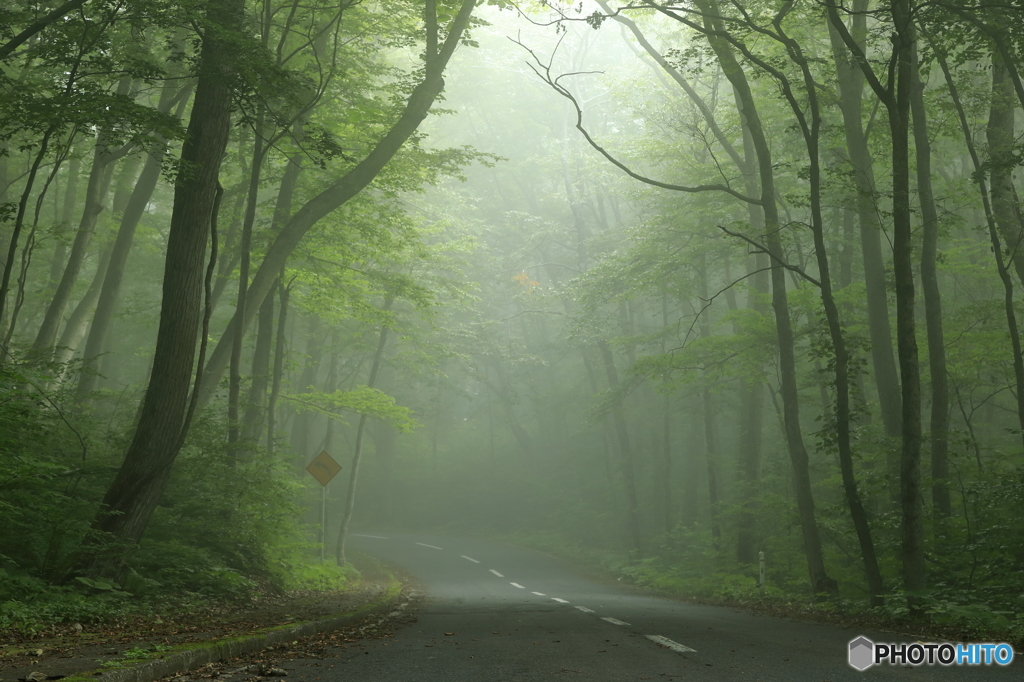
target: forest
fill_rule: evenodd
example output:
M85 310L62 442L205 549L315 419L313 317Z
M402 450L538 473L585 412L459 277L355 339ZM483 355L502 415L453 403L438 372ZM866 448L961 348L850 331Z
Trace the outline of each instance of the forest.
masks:
M1024 6L1017 0L587 0L577 3L456 0L68 0L62 3L10 0L0 16L0 631L99 620L165 603L244 598L254 590L345 583L354 575L344 547L352 529L426 529L497 537L563 554L622 580L681 596L730 603L769 601L1024 637L1024 215L1021 207L1024 115ZM305 468L325 451L342 469L325 488Z

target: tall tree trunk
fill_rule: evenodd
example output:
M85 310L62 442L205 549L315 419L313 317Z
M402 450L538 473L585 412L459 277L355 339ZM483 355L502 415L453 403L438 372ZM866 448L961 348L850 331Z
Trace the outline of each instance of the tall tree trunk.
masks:
M281 389L284 372L284 363L287 340L287 318L290 295L290 287L284 285L283 281L279 284L280 294L280 302L275 345L271 389L267 407L267 449L270 454L274 454L276 446L277 428L277 404Z
M75 206L77 205L77 197L81 163L80 157L75 156L69 160L68 173L60 218L60 227L61 235L54 249L45 295L46 300L51 299L54 291L58 285L63 271L67 255L67 246L62 234L68 230L73 218Z
M15 315L10 313L7 300L10 289L11 279L16 261L21 233L24 227L28 204L39 168L47 153L50 140L57 127L55 123L40 137L39 148L32 161L18 204L14 225L9 237L3 271L0 280L0 334L3 334L3 328L9 325L9 330L3 338L2 348L0 348L0 365L5 364L7 357L7 347L16 323ZM12 317L8 324L8 316Z
M740 430L737 485L740 498L740 508L737 527L737 561L742 564L754 564L757 560L757 498L759 494L759 478L763 439L764 383L758 377L740 380ZM749 286L746 307L764 318L768 316L767 301L770 290L769 273L765 270L772 264L766 254L755 254L747 257L746 264ZM743 126L743 172L745 189L748 196L756 196L759 190L757 154L749 127ZM746 207L750 228L756 235L765 231L765 213L761 207L749 203ZM736 97L737 110L742 110L742 102Z
M423 79L413 90L400 117L366 157L347 173L306 203L290 218L269 247L249 286L247 294L248 310L236 312L211 355L206 367L199 405L206 405L228 363L234 335L244 333L255 317L254 307L262 303L291 253L309 229L318 221L343 205L367 186L393 157L409 137L416 131L444 86L442 74L469 23L475 0L463 0L459 10L448 26L444 42L433 55L428 52ZM428 43L438 44L437 27L428 22Z
M764 242L771 258L772 307L774 311L779 349L779 371L785 434L794 476L793 480L811 587L815 594L837 595L839 586L826 572L816 517L809 468L809 458L804 444L799 415L799 396L796 377L794 336L788 302L782 245L779 233L781 224L778 212L772 158L746 75L736 58L731 45L724 38L716 37L726 33L717 4L714 0L698 0L697 4L704 15L708 42L718 57L724 73L732 85L741 104L740 118L749 131L756 152L761 193L760 198L765 220Z
M96 388L99 375L97 360L106 349L108 332L117 306L125 269L132 247L136 229L154 192L160 177L164 154L160 152L150 152L124 208L110 259L83 354L83 371L76 391L79 400L84 401ZM169 81L162 88L157 110L164 113L169 111L178 88ZM177 112L179 119L190 98L181 95Z
M892 142L893 200L893 240L894 270L897 316L897 349L899 358L902 393L902 446L900 464L900 478L902 525L901 542L904 584L909 595L908 604L914 617L923 617L921 593L927 585L924 546L923 514L920 488L921 432L921 405L918 348L916 338L915 293L910 195L909 138L910 98L912 88L913 50L915 39L909 0L891 0L891 9L895 31L894 46L896 62L895 96L887 104Z
M862 119L864 76L850 58L847 49L835 28L830 23L829 28L839 87L839 107L842 114L849 163L852 167L856 198L854 204L858 219L863 266L872 364L882 421L887 435L892 438L900 437L901 402L899 380L894 358L888 306L885 265L880 242L883 230L877 203L872 158ZM866 14L868 0L854 0L852 12L850 34L860 46L866 41ZM899 463L892 456L889 466L890 472L895 474Z
M626 519L628 538L632 550L639 552L642 546L639 519L639 506L636 486L634 458L629 439L628 429L621 398L616 398L612 406L613 419L620 458L620 462L627 502ZM618 376L611 350L603 339L596 342L600 350L610 390L614 392L619 386Z
M128 150L124 149L117 151L111 149L109 135L104 132L98 136L87 186L81 218L62 277L47 308L41 325L32 346L36 353L46 353L53 349L65 310L77 280L100 215L103 210L114 169L114 162ZM127 77L121 79L118 89L118 95L127 95L131 84L131 79Z
M702 391L702 402L703 430L705 442L705 462L707 474L712 537L717 547L721 539L720 506L717 470L717 457L718 449L717 442L716 407L713 391L706 385Z
M349 482L344 513L339 530L336 559L337 565L343 567L346 563L345 548L349 526L354 510L358 476L362 455L362 448L368 415L364 413L360 417L357 428L352 463L350 469ZM385 322L381 327L367 383L368 388L375 388L379 373L382 359L388 336L388 327ZM386 300L383 307L384 311L390 311L394 300L390 295Z
M1012 278L1004 260L1004 254L986 175L985 168L973 140L973 132L955 82L944 54L940 51L936 51L936 58L942 70L953 102L956 109L964 138L974 169L972 176L978 188L988 229L992 251L1003 287L1004 312L1012 349L1012 362L1016 386L1017 412L1021 438L1024 439L1024 390L1024 358L1019 328L1017 324L1014 303L1014 288ZM974 434L968 419L968 429ZM988 168L989 173L993 173L994 168Z
M600 421L601 460L605 473L609 499L614 499L616 492L611 464L611 452L610 443L613 439L611 434L612 428L607 416L603 415ZM581 357L586 373L592 396L598 396L600 392L597 375L589 348L583 347L581 351Z
M657 475L662 493L663 516L665 520L665 532L671 532L676 525L676 518L673 512L672 487L672 396L666 391L662 396L662 439L660 443L662 447L662 461ZM662 294L662 329L669 329L669 294L663 287ZM662 337L662 353L664 356L669 349L665 337Z
M1013 181L1013 172L1018 166L1019 159L1014 155L1016 142L1014 130L1015 104L1013 85L1006 66L998 53L993 53L991 64L992 74L989 116L986 131L989 154L989 191L991 196L992 212L1001 236L1020 280L1024 283L1024 227L1020 219L1020 208L1016 199Z
M246 445L246 450L250 449L261 436L266 419L265 405L270 378L271 351L274 337L274 296L267 296L261 306L257 326L256 344L253 355L250 388L242 426L242 438Z
M702 392L703 424L705 447L705 459L707 474L712 538L717 549L721 539L720 510L717 469L717 460L718 450L717 443L716 406L714 400L714 395L709 384L711 377L705 376ZM708 276L706 258L702 252L700 260L699 274L700 278L700 295L703 300L709 300ZM706 339L711 338L711 325L706 316L702 316L699 327L701 338ZM706 370L706 375L711 373Z
M390 524L394 517L394 475L396 455L396 440L397 432L390 424L377 420L371 424L371 433L375 446L375 456L380 464L380 487L377 502L377 517L379 522Z
M1024 282L1024 228L1013 182L1013 172L1020 160L1015 156L1013 87L1008 68L999 52L992 55L992 84L988 125L986 131L989 149L989 193L991 197L991 213L1020 278ZM1008 275L1003 275L1004 282L1006 314L1013 347L1018 423L1024 440L1024 366L1019 329L1013 304L1013 287ZM996 252L999 269L1003 270L1001 251L997 240L993 237L993 248Z
M914 52L914 65L910 73L914 80L911 92L911 106L915 147L917 187L921 213L923 235L920 273L924 300L931 388L930 441L933 513L940 518L948 518L951 514L951 502L948 484L949 468L947 456L948 440L949 403L941 300L937 267L937 254L939 223L931 181L931 151L927 117L924 100L924 83L920 80L916 46Z
M0 145L0 206L9 203L9 144L3 141ZM0 232L0 278L2 278L7 262L6 257L9 244L9 237L6 229ZM4 327L4 316L0 313L0 335ZM51 280L55 279L55 275L51 275Z
M891 0L889 7L893 31L893 49L887 83L879 81L861 47L847 29L833 0L828 0L826 6L830 24L841 37L851 55L851 62L856 64L887 111L891 141L893 208L893 244L895 287L897 310L897 349L900 368L902 408L900 470L901 544L904 586L908 596L908 607L913 617L923 617L920 594L927 586L924 553L923 513L920 486L921 424L920 384L914 303L915 297L910 191L909 144L913 60L914 28L908 0Z
M661 455L658 475L661 491L663 507L663 517L666 533L671 532L676 524L673 507L672 484L672 471L673 467L672 454L671 428L672 420L672 402L671 395L666 391L662 395ZM662 321L662 328L667 329L669 324L668 305L668 295L664 288L661 293ZM664 336L661 342L661 351L663 355L667 352L667 346Z
M671 396L666 393L662 397L662 423L660 444L661 448L660 465L658 475L661 491L663 507L663 521L666 534L671 532L676 524L673 502L672 489L672 475L673 471L671 429L673 413Z
M737 487L740 498L740 508L737 526L737 561L742 564L755 564L758 558L757 520L761 456L763 441L764 385L758 377L750 379L741 379L739 383L740 448L738 458ZM768 272L759 272L767 267L770 261L763 253L747 257L747 270L751 286L748 293L747 308L764 317L768 316L766 297L769 292ZM751 207L758 216L751 226L763 229L762 212L756 207ZM751 151L749 158L755 158L755 154ZM756 190L756 182L752 188Z
M736 486L740 505L737 522L737 534L736 561L741 564L753 564L757 562L757 499L760 493L759 486L760 460L763 425L762 421L764 388L762 382L742 380L739 387L740 397L739 411L740 415L740 448L738 462Z
M831 268L826 245L821 193L820 135L822 120L816 82L809 63L799 43L786 34L779 23L777 29L790 57L801 69L806 103L797 98L785 75L778 71L772 73L780 83L787 83L783 90L804 137L809 162L808 175L811 218L810 224L820 279L819 290L834 355L835 399L835 433L842 477L848 505L860 546L869 588L870 603L874 606L881 606L883 602L882 594L884 587L876 556L866 512L859 495L854 470L851 438L850 379L850 355L846 345L839 310L833 295Z
M310 390L316 379L323 356L324 337L319 318L314 315L308 318L308 324L305 351L306 361L298 380L297 391L304 392ZM315 454L310 451L309 443L310 431L313 425L313 415L306 411L300 411L295 416L291 433L291 442L294 450L301 461Z
M89 325L89 321L100 295L100 291L110 262L113 246L107 243L102 249L93 278L85 293L74 308L57 343L58 351L56 355L58 362L62 363L70 360L84 337Z
M236 301L236 313L244 318L247 305L247 296L251 256L252 231L254 226L261 174L265 154L264 135L264 113L261 105L256 121L245 212L243 219L239 247L239 268L238 289ZM238 447L243 426L240 419L241 377L241 361L244 333L233 336L229 367L228 422L228 456L233 460L238 454ZM272 296L266 295L262 301L272 301Z
M231 112L230 74L235 51L233 39L241 29L245 10L241 0L212 0L208 6L195 100L181 154L182 166L190 170L177 176L166 256L160 319L151 375L134 438L93 522L94 554L87 558L87 574L120 578L124 570L124 557L140 540L169 479L172 466L187 433L186 413L197 339L201 320L206 247L214 210L218 202L219 168L229 139Z
M492 382L483 374L479 374L477 378L497 397L502 406L508 420L509 426L521 453L532 458L536 453L534 441L517 416L512 398L507 391L503 390L502 386ZM432 438L432 451L436 454L440 410L436 410L435 414L434 431Z

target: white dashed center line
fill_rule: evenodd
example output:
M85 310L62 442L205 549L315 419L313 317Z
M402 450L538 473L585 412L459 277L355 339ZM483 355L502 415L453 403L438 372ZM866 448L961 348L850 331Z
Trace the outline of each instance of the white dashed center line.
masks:
M656 643L679 653L695 652L696 651L679 643L660 635L645 635L646 638Z
M629 623L624 622L620 620L610 617L603 617L600 619L615 625L624 626L629 625Z
M537 592L532 592L532 594L539 596L547 596L543 593Z
M429 548L435 549L437 550L441 550L442 548L435 546L423 543L417 542L415 544Z
M594 611L586 607L582 606L575 606L574 608L586 613L594 613Z
M353 536L360 537L368 538L381 539L388 539L387 537L381 536L362 534L352 534Z
M495 576L503 578L505 576L504 575L493 569L489 569L491 573L493 573Z
M514 582L509 583L516 588L525 589L524 586Z
M481 563L479 561L465 555L461 555L461 558L463 558L477 564Z
M560 603L569 603L568 600L566 600L558 598L552 598L552 600L553 600Z

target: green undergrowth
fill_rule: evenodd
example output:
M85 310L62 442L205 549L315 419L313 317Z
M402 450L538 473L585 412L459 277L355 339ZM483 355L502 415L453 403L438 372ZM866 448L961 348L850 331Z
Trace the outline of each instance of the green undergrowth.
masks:
M258 576L248 576L224 568L206 576L197 589L189 590L176 585L169 589L149 584L144 592L131 592L132 583L144 580L138 577L122 586L95 580L92 586L77 582L69 585L53 585L22 575L12 575L0 568L0 637L44 635L60 627L76 623L97 628L117 628L136 622L159 625L167 618L189 614L201 614L238 610L257 604L266 594L287 591L258 581ZM342 568L302 565L285 583L289 589L313 591L334 591L348 589L359 581L358 571L351 567Z
M229 613L238 616L248 607L260 608L260 599L266 595L266 588L240 574L231 579L231 589L221 594L158 590L135 594L119 586L104 584L89 586L84 583L62 586L15 578L0 569L0 593L6 596L0 604L0 639L44 636L73 623L89 625L92 630L111 630L135 624L150 626L181 617L203 618L205 614ZM353 589L364 581L363 574L351 563L339 568L334 564L305 563L296 567L285 583L288 589L311 595L309 599L315 602L317 593L326 594ZM393 598L401 589L401 583L384 565L365 557L360 557L360 563L376 582L386 585L385 599ZM165 651L144 647L125 651L126 659L147 659ZM238 580L254 586L247 594L238 593L234 585ZM23 589L29 583L33 591L19 593L18 598L11 598L11 591L16 585ZM206 645L194 644L174 645L173 650ZM293 623L265 628L269 631L291 627ZM125 662L117 659L108 665L118 666Z
M225 440L226 424L220 404L204 412L193 425L141 543L122 556L127 570L118 582L87 575L91 528L105 493L119 467L134 427L134 398L119 395L108 401L101 395L84 410L73 393L78 370L74 364L46 366L9 363L0 369L0 504L0 637L41 636L62 626L102 624L115 627L142 620L154 624L173 614L210 613L238 608L293 590L346 590L361 579L355 568L318 564L312 529L301 523L304 500L312 484L304 472L296 472L287 455L251 442L244 458L229 452Z

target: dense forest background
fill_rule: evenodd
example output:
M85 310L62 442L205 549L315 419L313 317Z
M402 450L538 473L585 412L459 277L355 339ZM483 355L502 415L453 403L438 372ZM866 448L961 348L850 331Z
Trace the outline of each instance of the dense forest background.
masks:
M343 549L350 528L393 528L501 535L596 563L626 579L696 598L759 599L758 553L768 566L765 598L985 629L1024 632L1024 364L1020 336L1024 264L1020 177L1024 5L1012 2L729 2L533 5L351 0L299 2L70 0L64 5L12 2L0 18L0 629L105 617L161 600L243 597L259 586L342 584L352 572ZM324 449L344 467L326 490L326 529L319 531L321 488L304 469Z

